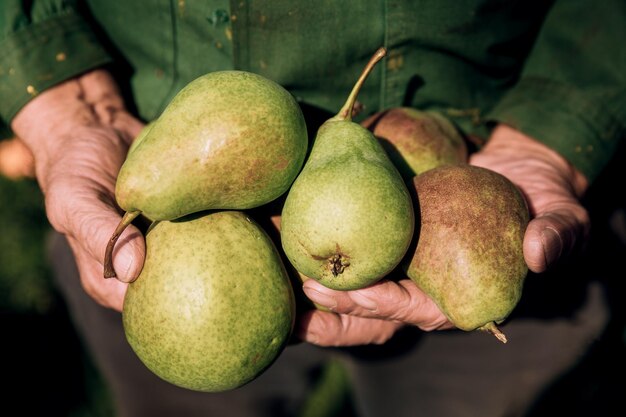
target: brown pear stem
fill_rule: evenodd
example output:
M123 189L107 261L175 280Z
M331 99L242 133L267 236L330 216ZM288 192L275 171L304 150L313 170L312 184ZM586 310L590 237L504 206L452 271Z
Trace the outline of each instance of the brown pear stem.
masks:
M503 343L507 343L507 339L504 333L501 332L494 322L490 322L479 328L481 329L479 330L483 330L488 332L495 336L499 341Z
M370 59L360 76L353 88L346 102L339 112L333 119L336 120L343 120L350 121L352 117L353 108L359 92L366 79L373 69L376 64L385 56L387 51L384 47L380 47Z
M113 266L112 256L115 245L117 241L123 232L142 211L131 211L125 213L120 222L116 228L108 243L105 251L104 264L104 278L111 278L116 277L116 273Z

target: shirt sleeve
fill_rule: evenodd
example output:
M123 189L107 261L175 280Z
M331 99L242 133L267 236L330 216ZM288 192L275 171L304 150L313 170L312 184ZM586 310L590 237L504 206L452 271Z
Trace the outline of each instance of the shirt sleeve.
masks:
M88 70L110 62L111 58L100 43L91 27L78 11L76 1L60 0L3 0L0 5L0 129L5 137L9 131L8 126L11 120L24 105L39 93L52 86Z
M623 44L626 39L626 3L622 0L563 0L555 2L546 19L535 44L522 70L518 82L503 98L490 113L489 118L494 121L506 123L553 148L566 158L591 181L598 175L611 158L626 133L626 49Z

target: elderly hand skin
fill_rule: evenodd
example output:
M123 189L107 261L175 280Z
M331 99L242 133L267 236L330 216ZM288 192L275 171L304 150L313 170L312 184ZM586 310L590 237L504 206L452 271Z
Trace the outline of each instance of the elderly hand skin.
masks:
M52 227L67 237L75 256L83 287L90 296L103 306L121 311L128 282L136 279L142 267L145 253L145 245L141 232L130 226L121 237L115 253L115 268L119 274L118 279L104 279L102 266L106 244L121 218L115 203L114 191L117 174L125 158L129 145L143 127L142 123L127 112L114 81L106 71L98 69L62 83L39 94L24 107L12 121L12 129L30 149L34 157L37 179L45 198L46 212Z
M579 202L587 187L587 182L583 175L557 153L539 142L506 125L498 125L484 148L471 156L470 163L490 169L505 175L518 186L526 198L532 218L526 231L523 244L525 261L533 272L542 273L583 245L589 230L589 219L586 211ZM354 291L336 291L326 288L313 280L307 280L302 287L305 293L313 302L328 308L330 312L316 310L305 313L298 328L298 335L302 340L322 346L344 346L386 342L403 326L416 326L425 331L448 329L453 327L430 298L426 295L407 278L396 282L385 280L366 288Z

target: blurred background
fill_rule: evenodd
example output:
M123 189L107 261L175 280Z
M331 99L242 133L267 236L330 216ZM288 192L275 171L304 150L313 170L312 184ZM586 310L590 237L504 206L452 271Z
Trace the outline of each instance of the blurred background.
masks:
M114 416L112 402L106 386L75 331L63 301L55 289L46 254L47 240L51 230L45 215L43 198L35 179L30 155L20 141L3 139L0 143L0 324L2 331L0 350L5 387L1 394L3 407L0 414L6 415L7 409L24 416L92 416L97 417ZM614 240L615 253L607 255L619 260L622 266L607 284L612 301L612 321L606 333L587 356L581 359L580 365L562 378L540 399L530 417L559 415L580 416L598 415L607 416L621 416L625 409L622 398L626 388L626 292L625 273L626 234L604 234L602 226L596 238ZM329 363L319 374L317 387L299 417L355 416L350 401L350 386L345 372L338 363ZM609 180L600 183L595 192L610 196L608 203L591 210L601 211L594 214L606 219L615 228L626 231L626 195L622 185L615 189L615 178L622 178L624 163L622 159L605 175Z
M101 417L114 415L111 401L105 385L90 358L83 348L70 320L63 301L55 289L46 256L46 242L51 228L45 216L43 197L35 180L30 155L20 141L2 140L0 144L0 325L2 331L0 350L5 388L2 392L2 415L42 416Z

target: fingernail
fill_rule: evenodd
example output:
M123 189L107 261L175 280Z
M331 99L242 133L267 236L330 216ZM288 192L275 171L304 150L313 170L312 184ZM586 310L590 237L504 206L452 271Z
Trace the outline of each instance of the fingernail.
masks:
M545 228L541 233L541 238L543 246L545 260L547 265L549 266L555 263L558 259L562 253L563 245L561 237L557 231L551 228Z
M303 289L308 298L314 302L332 310L337 307L337 303L336 299L326 294L322 293L318 291L305 286Z
M349 297L357 304L362 307L372 312L376 311L378 307L376 302L370 298L364 295L358 291L354 291L349 293Z
M134 260L132 256L128 256L124 252L120 253L117 253L113 261L114 268L116 272L117 279L122 282L128 283L133 281L136 279L134 266Z

